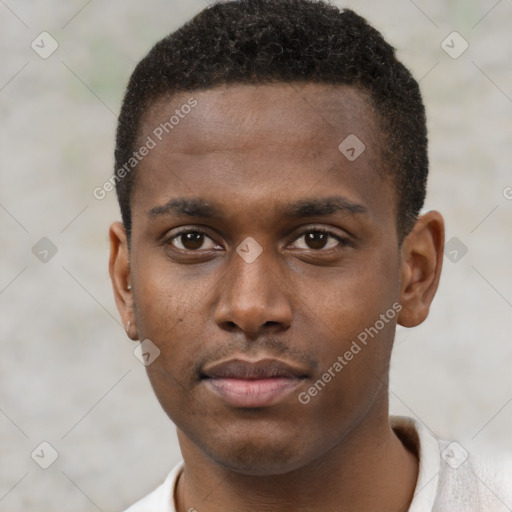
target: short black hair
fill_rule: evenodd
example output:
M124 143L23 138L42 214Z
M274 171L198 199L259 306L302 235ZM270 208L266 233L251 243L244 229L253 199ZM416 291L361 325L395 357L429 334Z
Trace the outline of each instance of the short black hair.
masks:
M235 0L214 4L202 11L176 31L158 42L136 67L130 78L119 116L116 140L114 178L121 178L117 173L133 157L143 116L152 103L165 96L180 92L209 89L219 85L289 83L309 83L356 86L368 94L384 138L381 151L382 161L391 175L396 193L397 229L400 242L412 228L424 203L428 170L427 132L424 106L418 84L407 69L396 58L395 51L365 19L348 9L340 10L322 0ZM129 240L132 226L130 201L137 168L135 164L132 172L123 172L123 179L116 179L116 188L125 230Z

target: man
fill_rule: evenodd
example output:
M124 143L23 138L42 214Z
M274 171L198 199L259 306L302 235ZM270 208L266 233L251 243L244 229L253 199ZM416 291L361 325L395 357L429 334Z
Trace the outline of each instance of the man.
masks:
M425 114L418 85L379 33L355 13L311 0L247 0L214 4L161 42L139 63L130 80L118 122L115 179L123 222L112 224L110 270L116 302L130 339L142 341L149 378L161 406L176 425L183 459L159 488L131 507L129 511L281 511L356 511L503 510L498 491L482 481L482 473L455 445L436 440L423 426L408 418L388 417L388 371L396 324L412 328L425 320L439 283L444 239L443 219L437 211L418 214L423 206L428 168Z

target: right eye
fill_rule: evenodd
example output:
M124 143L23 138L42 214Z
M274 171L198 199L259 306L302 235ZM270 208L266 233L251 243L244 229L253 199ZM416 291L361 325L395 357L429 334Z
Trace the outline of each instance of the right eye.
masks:
M201 249L206 250L215 249L217 246L213 240L203 232L198 230L190 230L186 231L183 231L168 238L168 242L178 249L186 251L197 251Z

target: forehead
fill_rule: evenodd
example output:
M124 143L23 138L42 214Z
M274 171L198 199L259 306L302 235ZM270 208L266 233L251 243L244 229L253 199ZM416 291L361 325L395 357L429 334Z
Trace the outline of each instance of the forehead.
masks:
M325 194L338 184L354 196L365 196L366 201L389 202L382 195L382 185L389 185L384 176L380 159L382 136L368 95L355 87L308 84L239 85L221 86L211 89L180 93L154 101L142 120L139 141L141 146L151 139L153 147L138 166L134 198L148 207L166 203L173 196L200 196L217 200L227 197L234 203L233 195L249 195L255 199L268 201L285 197L296 200L312 189Z
M140 134L144 136L156 131L155 135L158 139L160 125L171 121L172 129L161 134L169 144L175 143L183 150L191 149L196 153L201 147L206 151L212 149L249 150L252 142L245 137L250 130L254 138L266 135L268 139L277 133L280 137L272 140L272 146L283 144L291 140L302 143L305 150L325 141L331 146L334 139L357 132L371 144L380 139L379 132L369 95L362 90L351 86L333 86L321 84L277 84L264 85L225 85L211 89L180 93L154 101L142 119ZM192 97L197 105L190 107Z

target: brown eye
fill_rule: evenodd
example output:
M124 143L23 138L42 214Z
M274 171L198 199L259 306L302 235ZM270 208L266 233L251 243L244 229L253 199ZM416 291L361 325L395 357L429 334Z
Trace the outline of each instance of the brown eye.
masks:
M326 233L318 232L310 232L305 234L305 242L307 246L311 249L320 249L324 248L327 243L328 239L328 235Z
M173 237L171 241L172 245L179 249L193 251L201 249L211 249L215 247L215 245L212 240L208 236L201 232L197 231L187 231L189 232L184 232Z
M296 249L307 249L319 251L323 249L330 249L339 246L341 247L347 245L348 241L341 237L330 232L319 230L310 230L305 232L295 240L294 245Z

